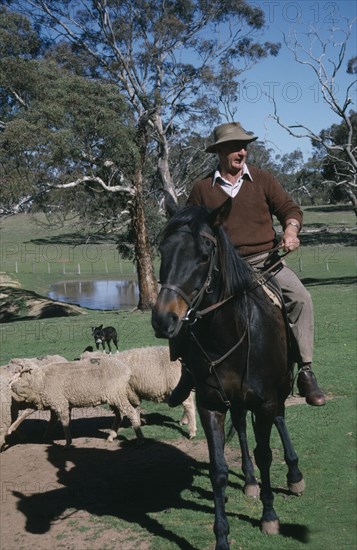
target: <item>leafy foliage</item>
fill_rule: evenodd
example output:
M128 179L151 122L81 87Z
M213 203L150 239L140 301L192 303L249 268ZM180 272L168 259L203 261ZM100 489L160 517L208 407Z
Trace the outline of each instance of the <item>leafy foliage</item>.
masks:
M95 220L98 224L115 216L125 203L122 196L110 197L99 191L95 183L89 181L82 190L61 191L52 187L69 182L86 175L106 178L112 185L120 181L124 174L129 181L137 165L137 153L132 131L129 126L131 118L130 111L114 84L101 80L86 78L58 65L55 55L35 59L32 55L38 55L38 48L29 48L27 37L21 49L19 40L15 40L16 48L8 47L0 61L0 90L4 101L2 110L3 130L0 136L0 145L2 153L2 176L5 183L2 187L3 206L8 209L28 195L31 199L31 205L49 213L60 212L62 216L69 212L75 211L91 224ZM21 36L24 19L14 15L10 18L4 15L3 26L11 18L13 24L10 28L17 24L17 37ZM27 34L31 36L31 44L39 45L34 38L36 34L26 25Z

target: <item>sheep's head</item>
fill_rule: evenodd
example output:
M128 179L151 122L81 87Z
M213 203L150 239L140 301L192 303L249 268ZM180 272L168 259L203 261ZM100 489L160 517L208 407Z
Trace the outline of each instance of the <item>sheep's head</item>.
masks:
M39 370L38 368L31 366L24 366L21 370L14 375L10 385L12 393L13 399L17 401L33 403L38 401L37 397L33 390L33 376L34 372Z

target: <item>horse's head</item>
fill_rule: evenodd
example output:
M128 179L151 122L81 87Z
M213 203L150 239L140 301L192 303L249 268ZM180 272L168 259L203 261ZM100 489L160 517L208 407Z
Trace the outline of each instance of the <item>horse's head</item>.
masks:
M214 210L209 210L202 206L196 206L179 209L170 201L166 204L168 212L172 215L165 228L160 248L161 258L160 277L161 289L152 313L152 325L157 337L172 338L177 335L188 312L199 305L209 287L213 269L216 264L217 242L217 231L229 214L231 206L231 199L228 199L222 206Z

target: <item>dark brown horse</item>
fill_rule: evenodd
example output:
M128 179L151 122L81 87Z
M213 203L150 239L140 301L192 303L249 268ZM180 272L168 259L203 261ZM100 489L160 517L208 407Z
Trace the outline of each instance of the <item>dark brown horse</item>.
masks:
M185 362L189 365L194 381L198 411L207 438L210 460L210 474L215 504L215 520L216 550L229 549L228 539L229 527L225 511L225 491L228 479L228 469L224 456L225 435L224 428L226 414L229 409L233 425L238 433L242 450L242 468L247 488L257 484L247 446L245 424L247 411L252 411L256 446L254 453L261 478L260 496L263 506L261 528L264 533L278 533L279 523L273 507L273 496L270 480L270 467L272 459L270 436L273 423L277 426L284 448L284 455L288 468L288 481L290 489L296 493L303 492L303 479L297 465L298 458L290 442L284 420L285 401L292 388L292 362L285 318L281 310L268 299L247 263L238 256L221 225L228 216L231 204L230 198L220 208L210 211L200 205L177 210L176 205L168 203L167 208L172 216L165 229L161 245L160 292L152 314L152 324L157 337L181 341Z

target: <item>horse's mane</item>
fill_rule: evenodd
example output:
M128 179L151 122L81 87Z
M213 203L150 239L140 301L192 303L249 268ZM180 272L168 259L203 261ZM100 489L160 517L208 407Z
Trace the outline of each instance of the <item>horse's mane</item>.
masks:
M214 235L217 241L217 245L219 254L220 269L220 273L222 280L222 298L232 295L241 295L246 291L252 287L252 277L253 273L250 267L239 255L232 244L227 234L221 226L217 226L212 229ZM195 239L198 239L200 232L206 229L209 214L211 210L203 206L198 206L189 206L179 210L168 222L163 233L163 239L168 237L185 226L189 226Z
M206 221L208 209L202 206L187 206L177 211L168 221L163 231L162 240L164 240L174 233L182 228L183 226L188 225L191 229L196 238Z

